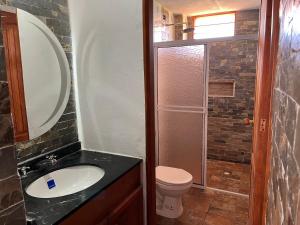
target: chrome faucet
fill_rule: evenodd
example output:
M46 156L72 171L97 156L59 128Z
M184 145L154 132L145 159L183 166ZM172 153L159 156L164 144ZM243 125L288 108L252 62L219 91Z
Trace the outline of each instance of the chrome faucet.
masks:
M53 165L57 163L57 156L56 156L52 154L51 155L47 155L46 158L47 162L48 161Z
M31 168L28 166L23 166L20 168L18 168L19 173L21 177L22 178L27 176L28 170L29 169Z

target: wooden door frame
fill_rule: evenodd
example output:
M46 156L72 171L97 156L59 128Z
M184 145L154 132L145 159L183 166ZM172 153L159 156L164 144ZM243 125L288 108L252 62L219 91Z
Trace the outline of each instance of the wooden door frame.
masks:
M156 190L155 167L155 113L154 108L155 104L154 99L154 69L153 28L153 0L143 0L143 37L144 59L144 77L145 99L145 105L146 145L146 213L146 217L147 225L156 225Z
M249 209L249 225L265 225L268 195L268 183L270 171L271 138L272 114L272 102L273 82L275 75L279 30L279 4L280 0L262 0L260 15L258 47L257 77L256 84L255 109L254 113L255 117L255 121L253 135L253 143L251 181L250 208ZM147 222L148 225L156 225L156 195L155 164L155 132L154 89L154 64L153 41L153 0L143 0L143 24L144 58L145 97L146 123L146 164Z

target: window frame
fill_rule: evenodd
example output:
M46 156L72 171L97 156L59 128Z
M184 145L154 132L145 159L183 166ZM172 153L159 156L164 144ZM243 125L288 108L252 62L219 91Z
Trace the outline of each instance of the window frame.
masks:
M216 16L220 15L233 14L235 15L234 26L234 32L233 36L231 36L232 37L236 36L236 17L237 11L227 11L225 12L220 12L205 14L198 15L192 16L193 26L193 28L195 24L195 20L198 18L203 17ZM198 39L194 39L194 31L192 34L193 39L196 40L206 39L217 38L221 38L219 37L204 38ZM229 36L222 36L225 37L229 37Z

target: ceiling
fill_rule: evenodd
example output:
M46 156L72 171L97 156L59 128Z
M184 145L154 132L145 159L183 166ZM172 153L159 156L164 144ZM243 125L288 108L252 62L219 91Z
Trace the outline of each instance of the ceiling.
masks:
M260 0L158 0L159 4L160 3L166 8L171 11L175 13L179 13L192 16L195 15L207 14L211 13L231 11L235 11L242 10L259 8L260 6Z

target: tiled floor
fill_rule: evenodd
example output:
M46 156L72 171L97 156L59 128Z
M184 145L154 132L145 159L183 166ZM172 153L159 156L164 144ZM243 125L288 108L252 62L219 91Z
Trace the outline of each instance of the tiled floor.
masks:
M250 193L250 165L213 160L208 160L207 165L207 186L213 188L243 194L243 195L227 193L220 191L210 189L202 190L195 188L193 188L183 196L184 212L182 216L176 219L169 219L158 216L158 221L157 225L247 225L248 219L248 207L249 199L246 195Z
M188 193L184 195L183 199L184 211L182 216L176 219L169 219L158 216L158 221L157 225L247 225L248 217L248 205L249 199L246 197L221 192L208 189L204 191L196 188L192 188Z
M250 165L246 164L235 163L216 160L207 160L207 186L213 188L244 194L250 194Z

